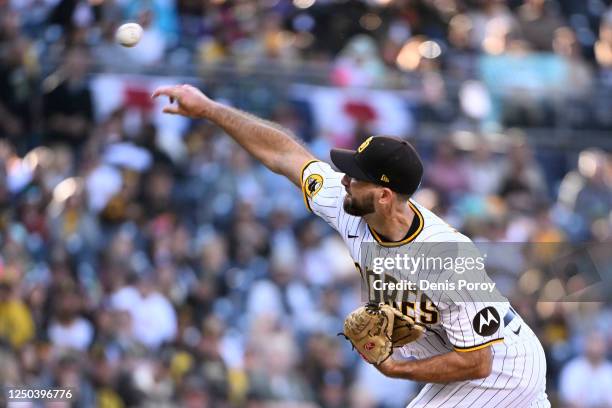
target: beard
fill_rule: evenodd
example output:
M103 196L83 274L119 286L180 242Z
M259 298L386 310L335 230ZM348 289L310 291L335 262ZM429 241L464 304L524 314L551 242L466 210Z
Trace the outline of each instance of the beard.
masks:
M368 196L363 198L362 200L358 200L353 196L346 195L343 202L343 208L346 213L350 215L355 216L361 217L375 212L374 199L373 195L371 194Z

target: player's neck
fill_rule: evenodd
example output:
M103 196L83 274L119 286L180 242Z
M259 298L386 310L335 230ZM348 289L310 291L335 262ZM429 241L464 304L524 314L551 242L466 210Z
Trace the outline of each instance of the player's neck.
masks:
M404 239L411 227L415 214L411 207L406 203L392 206L386 211L378 212L366 215L364 218L369 226L381 235L392 241L399 241Z

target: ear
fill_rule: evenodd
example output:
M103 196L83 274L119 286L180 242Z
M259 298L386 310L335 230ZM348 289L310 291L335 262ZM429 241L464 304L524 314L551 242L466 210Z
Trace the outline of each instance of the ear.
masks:
M394 200L394 194L390 189L385 187L385 188L380 189L380 191L378 199L379 204L388 205Z

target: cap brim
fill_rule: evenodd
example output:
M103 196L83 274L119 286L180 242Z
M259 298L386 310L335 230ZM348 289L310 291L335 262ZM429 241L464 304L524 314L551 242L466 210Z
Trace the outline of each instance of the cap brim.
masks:
M348 175L349 177L365 181L371 181L371 178L364 173L359 166L355 158L355 151L346 149L333 148L330 153L330 156L333 163L340 171Z

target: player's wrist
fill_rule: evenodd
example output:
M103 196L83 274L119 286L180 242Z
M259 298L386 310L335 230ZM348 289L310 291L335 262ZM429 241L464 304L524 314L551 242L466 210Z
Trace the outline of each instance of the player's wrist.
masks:
M400 378L400 373L399 366L398 362L392 359L393 358L389 358L379 364L374 364L377 369L384 375L390 378Z
M196 116L200 119L207 119L212 121L217 124L220 119L222 113L221 111L224 106L216 101L210 100L204 100Z
M413 379L413 374L416 364L414 361L400 361L392 360L393 364L390 366L390 370L389 377L393 378L411 380Z

